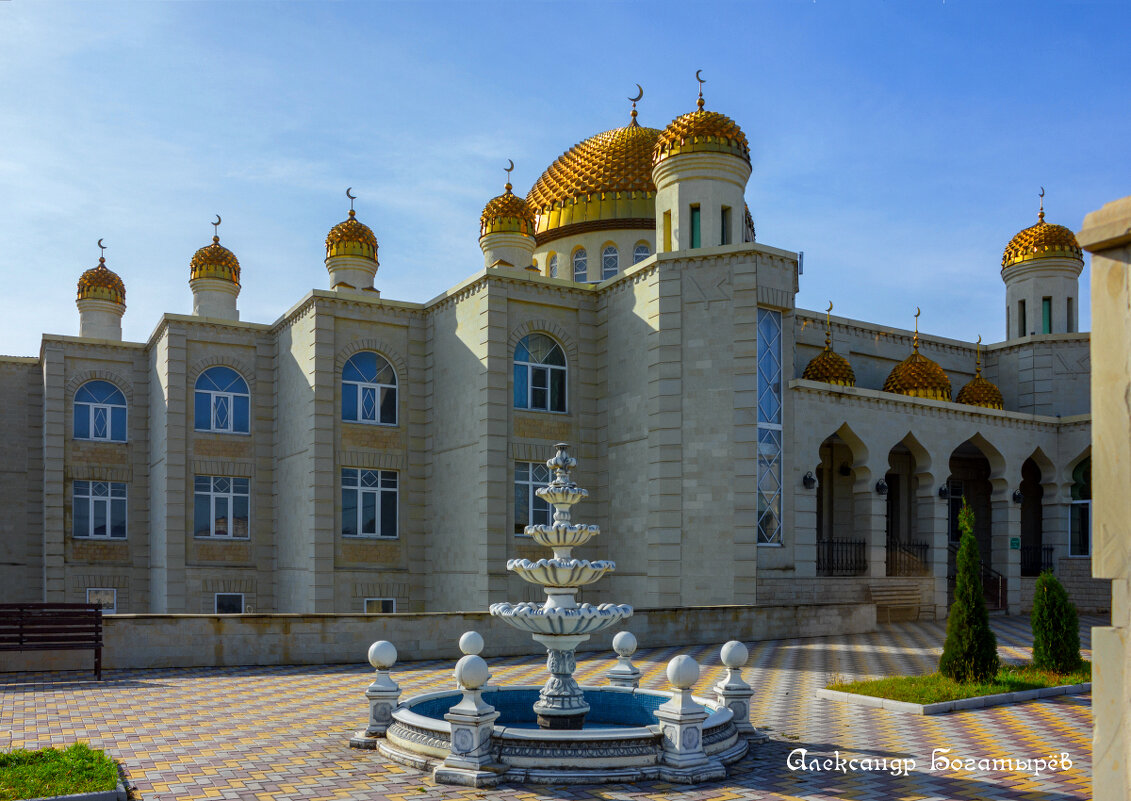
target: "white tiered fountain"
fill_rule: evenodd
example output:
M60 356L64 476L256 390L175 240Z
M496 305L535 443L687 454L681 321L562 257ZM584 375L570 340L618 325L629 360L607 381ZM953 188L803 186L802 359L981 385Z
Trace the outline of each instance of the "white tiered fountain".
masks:
M588 491L577 487L571 478L571 471L578 462L568 454L568 444L557 443L555 456L546 462L553 472L553 479L547 487L537 489L535 494L554 506L553 524L526 526L525 533L539 544L553 549L553 559L511 559L506 567L530 583L542 586L547 597L545 603L497 603L490 606L490 613L509 625L532 634L532 638L548 649L547 665L550 675L533 707L540 727L546 729L581 729L590 708L572 674L576 668L575 649L592 634L614 626L634 614L632 607L624 604L578 604L575 597L579 588L594 583L616 567L613 561L587 561L572 557L572 549L584 544L600 533L598 526L572 523L571 507L588 497Z

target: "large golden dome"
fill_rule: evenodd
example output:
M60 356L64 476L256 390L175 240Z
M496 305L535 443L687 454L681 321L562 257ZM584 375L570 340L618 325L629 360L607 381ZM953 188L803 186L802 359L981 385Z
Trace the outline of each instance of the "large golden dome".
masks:
M218 236L214 236L211 244L200 249L193 255L190 264L190 280L205 278L228 280L239 286L240 268L237 258L231 251L220 245Z
M918 343L916 334L912 354L894 367L885 381L883 391L915 397L951 401L951 383L948 376L937 363L918 353Z
M735 122L721 113L704 111L701 97L697 110L681 116L672 121L658 137L653 154L653 164L658 164L666 158L682 153L701 152L718 152L734 154L750 163L749 146L746 136Z
M535 229L534 215L521 197L512 194L512 186L508 181L503 194L492 199L487 203L481 215L481 237L491 233L510 232L533 236Z
M351 208L348 218L334 226L329 232L326 238L326 248L327 258L338 256L357 256L377 262L378 243L373 231L367 226L356 219L355 211Z
M1010 241L1004 251L1002 261L1002 270L1012 265L1034 259L1054 257L1062 257L1083 260L1082 251L1072 231L1064 226L1045 223L1043 208L1039 213L1038 223L1017 233Z
M77 287L77 300L91 299L104 300L125 305L125 290L124 283L118 275L105 266L105 259L100 257L99 263L96 267L86 270L80 277Z
M527 207L536 217L536 237L539 244L573 233L581 226L583 230L622 228L655 229L655 186L652 180L652 153L660 130L640 126L633 120L631 125L598 134L574 146L557 158L535 183L526 198Z

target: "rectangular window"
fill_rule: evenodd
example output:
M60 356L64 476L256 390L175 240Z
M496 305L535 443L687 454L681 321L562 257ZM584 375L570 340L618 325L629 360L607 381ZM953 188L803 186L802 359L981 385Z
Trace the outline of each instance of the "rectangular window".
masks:
M112 588L86 588L86 603L91 604L97 604L101 609L104 614L116 614L116 589Z
M355 468L343 468L341 472L342 486L342 535L347 537L394 538L398 537L398 471Z
M1046 297L1042 299L1042 333L1047 334L1052 333L1052 301L1051 297Z
M672 220L670 211L663 212L663 252L671 252L672 248Z
M1073 297L1068 297L1066 307L1066 332L1071 333L1075 332L1074 301Z
M242 614L244 611L244 594L240 593L216 593L214 597L214 608L216 614Z
M1070 505L1070 556L1090 556L1091 525L1090 520L1091 500L1073 500Z
M245 539L249 538L249 489L250 479L245 477L207 476L196 475L194 479L194 537L207 537Z
M523 535L527 525L550 525L552 512L550 504L536 495L536 489L548 486L550 479L550 470L543 462L515 462L515 481L514 534Z
M1023 337L1027 335L1026 304L1026 300L1018 300L1018 336Z
M74 537L87 537L121 539L126 539L127 505L127 484L118 482L77 481L73 483L73 496L72 513L73 519L72 532Z
M392 598L366 598L364 601L364 610L365 614L387 614L396 612L396 600Z
M721 221L720 244L726 245L731 243L731 207L723 206L721 210Z
M781 351L782 320L780 311L758 308L757 325L758 414L757 419L758 448L757 471L757 540L759 545L782 545L782 539L782 380Z
M699 205L692 205L690 208L690 248L701 248L701 210Z

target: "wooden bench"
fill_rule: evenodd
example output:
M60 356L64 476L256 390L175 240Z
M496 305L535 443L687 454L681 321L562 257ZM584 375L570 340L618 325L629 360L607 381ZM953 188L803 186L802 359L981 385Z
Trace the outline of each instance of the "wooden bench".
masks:
M922 607L932 605L923 603L920 586L913 584L891 583L879 583L868 586L868 600L876 606L878 620L881 607L887 614L887 622L891 622L891 609L909 609L915 612L915 621L919 619Z
M55 604L0 604L0 651L59 650L95 650L94 667L96 678L101 680L102 620L102 609L96 604L59 603Z

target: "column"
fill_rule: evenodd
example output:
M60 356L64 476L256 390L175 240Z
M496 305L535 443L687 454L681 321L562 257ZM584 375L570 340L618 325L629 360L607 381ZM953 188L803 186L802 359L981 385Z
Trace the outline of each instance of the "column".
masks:
M1006 578L1006 591L1002 599L1009 614L1014 615L1020 614L1020 550L1011 547L1011 540L1020 540L1020 505L1012 500L1012 488L994 490L991 502L991 562L991 567Z
M919 474L919 489L916 495L916 521L919 540L928 544L929 548L928 555L929 569L933 582L933 593L936 618L941 619L946 617L948 609L948 590L947 586L948 568L948 516L949 508L947 499L939 497L938 490L945 478L938 480L927 474Z

